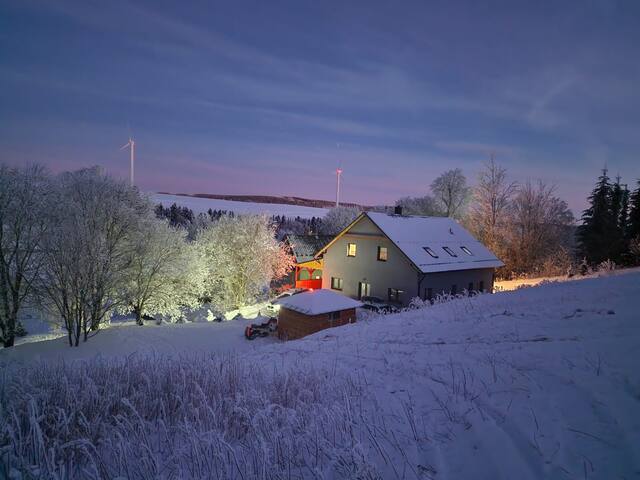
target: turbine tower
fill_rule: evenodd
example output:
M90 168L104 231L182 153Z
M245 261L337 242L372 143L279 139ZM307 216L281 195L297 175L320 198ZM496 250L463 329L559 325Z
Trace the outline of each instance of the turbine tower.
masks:
M134 140L130 137L127 143L121 147L121 150L130 147L130 183L133 188L134 185L134 171L135 149L135 144Z
M337 181L336 188L336 207L339 207L340 199L340 183L341 175L343 171L339 166L336 170Z

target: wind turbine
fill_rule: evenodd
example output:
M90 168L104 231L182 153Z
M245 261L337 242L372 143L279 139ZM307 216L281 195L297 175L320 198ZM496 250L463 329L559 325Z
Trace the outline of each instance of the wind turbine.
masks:
M336 186L336 207L339 207L340 199L340 185L341 175L343 172L342 168L339 166L336 170L337 183Z
M336 188L336 207L339 207L340 197L340 185L341 175L343 171L341 167L342 166L342 162L340 160L340 162L337 169L336 170L336 181L337 179ZM336 144L336 149L340 149L341 144L339 142L337 143Z
M129 136L128 142L120 148L122 149L120 150L126 149L124 148L130 147L130 183L133 188L134 184L134 171L135 149L135 144L134 140L130 137Z

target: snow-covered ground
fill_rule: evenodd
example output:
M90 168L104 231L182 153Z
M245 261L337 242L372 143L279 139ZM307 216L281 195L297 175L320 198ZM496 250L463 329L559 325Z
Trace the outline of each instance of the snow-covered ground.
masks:
M209 211L207 209L232 211L237 214L244 214L251 213L256 214L279 215L293 218L298 217L305 218L318 217L322 217L327 213L328 209L284 204L258 203L223 200L184 196L180 195L158 194L151 194L150 196L153 202L162 204L164 207L168 207L175 203L180 206L186 207L197 213Z
M632 268L626 268L605 272L596 272L585 276L577 275L572 277L568 277L565 275L560 276L540 277L509 280L501 280L495 282L494 287L496 291L506 291L515 290L519 288L526 287L536 286L544 282L559 282L574 281L605 276L620 275L636 272L640 272L640 267L634 267Z
M362 319L359 323L324 331L301 340L282 343L268 338L249 342L241 338L243 322L110 328L73 353L61 340L24 345L0 353L6 375L0 387L0 399L6 403L17 402L15 417L4 425L4 436L20 444L23 456L56 465L53 459L69 458L69 449L80 449L77 458L112 476L226 478L389 478L449 479L636 478L640 469L640 273L632 273L553 284L490 295L482 295L394 315ZM83 419L76 435L61 413L40 418L37 411L49 402L53 412L81 408ZM57 369L55 357L91 359L97 352L122 358L122 364L94 360ZM104 395L116 390L95 409L95 395ZM48 430L33 423L46 417ZM76 398L67 391L89 391ZM204 351L217 355L209 358L196 355ZM146 356L149 351L167 355ZM30 362L37 356L46 362ZM16 424L24 429L19 437ZM46 434L32 434L42 428Z

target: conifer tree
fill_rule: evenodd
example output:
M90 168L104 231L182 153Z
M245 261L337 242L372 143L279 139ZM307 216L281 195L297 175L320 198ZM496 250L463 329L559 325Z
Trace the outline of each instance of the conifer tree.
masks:
M583 212L582 219L583 223L578 230L578 237L580 253L592 263L596 264L611 258L613 251L611 239L616 233L617 222L612 210L613 189L608 174L608 170L604 168L593 191L589 197L590 206Z
M618 219L618 224L622 234L624 238L627 238L627 232L629 225L629 199L630 195L629 193L628 186L625 184L622 191L621 208L620 213Z
M640 237L640 180L638 180L637 187L630 195L630 208L628 218L626 236L629 239L635 239Z
M619 263L622 259L622 257L626 250L626 240L624 236L625 227L626 227L628 195L620 182L622 178L618 175L615 182L611 188L611 198L610 202L611 208L611 217L610 252L609 259Z

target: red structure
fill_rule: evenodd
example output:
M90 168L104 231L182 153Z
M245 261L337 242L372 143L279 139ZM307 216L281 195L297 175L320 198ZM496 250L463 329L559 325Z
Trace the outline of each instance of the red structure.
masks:
M315 265L311 267L299 265L295 267L295 288L318 289L322 289L322 274L321 265Z
M329 243L334 236L308 235L299 235L289 234L286 239L292 254L294 255L296 264L293 274L293 282L296 288L315 289L322 289L322 261L314 258L315 253L328 243Z

